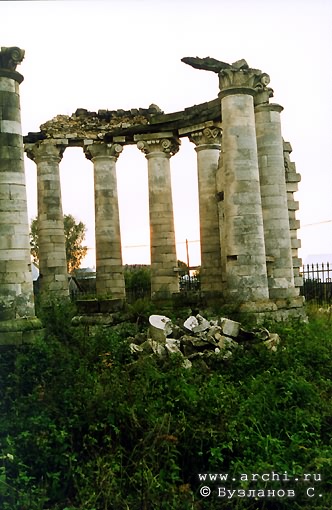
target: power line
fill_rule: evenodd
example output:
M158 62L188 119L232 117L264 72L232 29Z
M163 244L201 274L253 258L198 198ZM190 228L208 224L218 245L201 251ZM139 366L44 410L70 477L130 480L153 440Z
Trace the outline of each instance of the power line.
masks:
M122 246L123 249L138 248L146 248L150 247L150 244L141 244L137 245L128 245ZM180 241L176 241L176 245L189 243L189 244L193 243L197 243L201 241L198 239L196 240ZM95 247L89 247L86 249L91 250L95 250Z
M331 223L332 221L332 219L328 220L326 220L318 222L302 225L301 224L301 228L313 226L323 224Z

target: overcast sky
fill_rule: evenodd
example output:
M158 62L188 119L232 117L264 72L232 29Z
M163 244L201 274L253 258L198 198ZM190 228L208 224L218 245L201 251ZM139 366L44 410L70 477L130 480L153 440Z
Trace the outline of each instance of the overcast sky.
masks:
M125 0L77 1L0 2L1 46L18 46L26 50L24 62L16 69L26 77L21 86L21 103L23 134L38 130L41 124L59 114L71 115L78 107L90 110L146 108L153 102L167 113L216 98L218 91L218 77L213 73L195 70L181 62L183 56L210 56L230 63L244 57L251 66L270 74L274 96L273 101L283 105L282 122L283 136L293 147L292 158L303 178L296 198L301 202L297 216L301 221L302 256L305 261L309 254L332 254L332 132L331 125L332 101L332 2L327 0ZM149 245L147 164L144 155L134 147L127 147L118 159L117 168L124 263L149 263ZM199 263L198 252L199 226L197 198L196 154L192 143L184 139L179 153L171 159L174 209L179 258L186 261L185 240L189 240L191 265ZM81 149L67 149L60 166L64 213L73 215L87 225L87 243L91 249L86 261L88 265L94 265L94 208L92 163L86 160ZM36 166L26 158L26 168L29 218L33 218L37 211L36 188Z

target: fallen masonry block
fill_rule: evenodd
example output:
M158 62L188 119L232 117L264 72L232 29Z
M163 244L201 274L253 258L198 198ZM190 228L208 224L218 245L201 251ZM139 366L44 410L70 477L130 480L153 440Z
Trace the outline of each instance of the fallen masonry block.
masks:
M192 367L192 364L190 360L185 358L182 363L183 368L188 369Z
M183 354L180 349L178 345L174 342L169 342L167 341L165 345L165 347L166 351L170 354L180 354L182 357L183 355Z
M228 349L237 348L238 346L237 342L226 336L222 336L220 335L219 334L220 338L217 345L222 350Z
M196 348L204 347L208 349L210 341L206 338L201 336L197 337L186 335L184 335L181 339L181 344L188 345L190 344Z
M238 337L240 330L241 324L238 322L225 318L221 318L220 321L220 326L223 334L234 338Z
M200 333L209 329L210 327L210 322L203 317L199 314L195 315L197 316L190 316L184 323L184 327L188 330L194 333Z
M175 339L179 339L183 336L184 332L184 330L176 324L172 324L172 338Z
M185 356L187 357L196 352L197 352L197 349L191 344L181 344L181 349L184 355Z
M215 335L210 335L209 332L204 332L199 338L203 341L204 341L212 347L216 347L218 342L218 340L216 340ZM206 348L209 348L207 344Z
M205 354L204 352L195 352L187 356L187 359L192 360L199 358L203 358Z
M159 342L165 343L166 339L172 332L172 323L171 319L165 316L159 315L151 315L149 318L149 334L152 339Z
M161 343L150 338L147 340L142 344L141 345L141 349L142 347L144 353L149 354L154 354L162 358L166 356L166 350L164 344Z
M220 355L223 360L229 359L232 355L232 351L228 350L221 350L218 348L215 349L215 354Z
M281 340L280 339L279 335L275 333L270 333L270 335L268 339L263 342L266 347L270 350L274 352L276 352Z
M131 354L139 354L143 352L144 350L145 349L141 346L134 343L131 343L129 346L129 347Z
M216 325L211 325L211 323L208 331L208 335L215 336L213 335L219 334L222 330L220 326Z
M251 331L247 331L241 328L239 336L237 340L239 342L244 342L259 343L269 339L270 335L269 331L265 328L261 328L257 329L257 328Z
M181 343L179 339L171 338L167 338L166 340L166 344L170 345L174 345L178 347L179 349L181 344Z

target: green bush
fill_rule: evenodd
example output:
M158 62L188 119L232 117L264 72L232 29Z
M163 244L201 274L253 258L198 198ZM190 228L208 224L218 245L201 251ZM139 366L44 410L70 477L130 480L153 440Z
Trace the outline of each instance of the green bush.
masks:
M274 354L258 346L246 351L238 350L231 361L216 361L209 367L198 364L189 369L183 369L181 357L174 355L163 361L149 356L134 362L126 339L137 331L137 318L145 316L147 309L145 303L133 310L133 322L91 331L71 327L72 308L54 303L44 309L45 339L32 346L10 349L0 354L0 510L140 510L144 509L185 510L225 509L248 510L266 509L325 510L332 508L331 483L331 462L332 326L325 317L313 317L308 324L293 322L276 325L274 329L282 339L281 348ZM218 497L218 487L234 490L266 490L295 489L296 497L262 498ZM252 481L240 475L272 473L287 474L293 481ZM229 473L230 481L200 482L198 473ZM301 481L304 473L319 474L322 480ZM202 485L211 486L212 494L205 498L200 495ZM307 487L315 487L315 497L306 496Z

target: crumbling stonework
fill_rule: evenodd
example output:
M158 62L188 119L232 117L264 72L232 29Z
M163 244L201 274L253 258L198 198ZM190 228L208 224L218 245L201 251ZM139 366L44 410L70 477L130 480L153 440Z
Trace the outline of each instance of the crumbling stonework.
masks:
M301 178L300 174L296 172L296 164L290 160L290 156L292 149L290 142L284 142L283 146L284 154L285 178L286 182L287 198L291 244L294 278L295 287L299 289L303 286L303 279L300 273L302 264L302 260L298 256L298 250L301 246L301 241L298 237L298 231L300 227L300 221L296 219L296 212L299 208L299 202L294 199L294 194L298 189L298 183L300 182Z
M148 124L149 116L160 111L157 107L152 107L148 109L134 109L129 111L119 110L115 111L99 110L98 113L94 112L89 112L83 109L78 109L72 116L62 115L58 115L53 119L41 125L40 128L45 137L50 139L63 138L77 142L79 140L89 139L99 141L103 140L106 133L115 130L128 128L139 125L140 126Z

